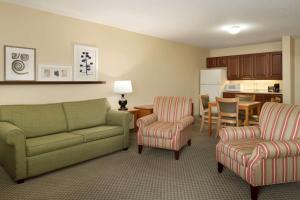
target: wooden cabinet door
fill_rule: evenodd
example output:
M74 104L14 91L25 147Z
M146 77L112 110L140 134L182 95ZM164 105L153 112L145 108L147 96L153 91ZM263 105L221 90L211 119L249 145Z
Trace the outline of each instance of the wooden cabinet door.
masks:
M242 55L238 57L240 57L239 72L239 78L243 80L253 79L253 75L254 59L254 55L252 54L248 54L250 55Z
M235 93L225 92L223 92L223 98L235 98Z
M269 75L269 79L278 80L282 80L282 52L273 52L269 54L270 58Z
M209 58L207 58L207 68L210 68L217 67L217 59L213 57Z
M253 73L253 79L258 80L262 80L269 79L268 71L269 65L269 54L267 53L263 53L259 54L255 54L254 60Z
M216 63L217 67L227 67L227 57L223 56L225 57L217 57L216 59L217 65Z
M228 56L227 59L227 79L230 80L239 80L239 56Z

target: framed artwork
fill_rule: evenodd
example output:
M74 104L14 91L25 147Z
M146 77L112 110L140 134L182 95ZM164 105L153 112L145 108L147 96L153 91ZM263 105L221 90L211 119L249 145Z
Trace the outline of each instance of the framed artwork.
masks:
M35 59L36 50L33 48L18 47L10 46L4 46L4 58L5 80L8 81L34 81L35 79L35 67L36 57Z
M74 76L74 81L97 81L98 79L98 64L99 66L98 59L98 55L99 51L98 48L94 47L87 46L81 45L74 45L74 66L73 70Z
M51 65L39 65L38 68L38 81L72 81L73 76L72 75L72 66Z

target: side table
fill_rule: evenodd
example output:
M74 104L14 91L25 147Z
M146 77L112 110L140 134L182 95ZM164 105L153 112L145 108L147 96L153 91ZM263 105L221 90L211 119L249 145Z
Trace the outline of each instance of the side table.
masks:
M139 110L138 113L138 117L136 118L140 118L142 117L153 113L153 105L142 105L140 106L135 106L134 108Z
M139 109L133 108L126 110L133 115L134 119L133 118L134 124L134 131L137 132L138 128L136 122L138 118Z

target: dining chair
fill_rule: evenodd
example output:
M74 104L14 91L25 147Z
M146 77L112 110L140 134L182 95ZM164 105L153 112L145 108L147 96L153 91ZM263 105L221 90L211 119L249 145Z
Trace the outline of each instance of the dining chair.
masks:
M219 115L218 124L218 130L224 127L233 126L239 126L240 123L239 118L239 99L237 98L222 98L216 97L217 106L218 110L218 117Z
M255 94L236 94L235 97L239 99L239 102L248 102L255 101ZM256 125L256 120L258 124L258 120L259 116L253 114L253 110L251 110L249 114L249 121L251 121L251 123L255 123ZM239 119L242 121L244 121L245 117L245 111L239 111Z
M208 95L206 94L204 94L199 96L200 104L201 112L202 110L201 117L201 121L200 134L202 131L205 123L209 124L209 107L208 105L210 100ZM218 114L216 113L211 113L211 123L213 123L217 124L218 120Z

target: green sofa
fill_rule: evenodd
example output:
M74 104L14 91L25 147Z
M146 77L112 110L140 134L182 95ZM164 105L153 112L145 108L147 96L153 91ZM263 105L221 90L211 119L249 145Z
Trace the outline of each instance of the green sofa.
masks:
M105 98L101 99L41 105L8 105L0 106L0 163L11 177L20 184L27 178L80 162L123 149L126 150L128 146L129 120L129 113L110 110L110 106Z

